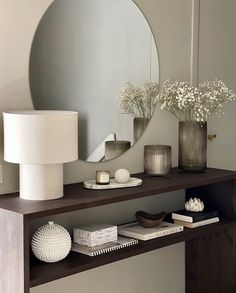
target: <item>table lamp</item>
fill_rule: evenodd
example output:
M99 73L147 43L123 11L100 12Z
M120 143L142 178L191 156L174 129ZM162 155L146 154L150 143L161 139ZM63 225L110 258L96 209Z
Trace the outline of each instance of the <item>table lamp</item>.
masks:
M4 126L4 160L8 162L20 164L20 197L24 199L33 200L48 200L63 197L63 163L70 162L78 159L78 113L70 111L36 111L23 111L3 112Z

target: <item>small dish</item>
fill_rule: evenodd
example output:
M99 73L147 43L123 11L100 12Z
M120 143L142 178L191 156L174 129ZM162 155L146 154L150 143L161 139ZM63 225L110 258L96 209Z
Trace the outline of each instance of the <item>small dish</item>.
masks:
M159 225L160 225L164 218L166 214L165 212L161 212L157 214L150 214L143 211L137 211L135 215L141 226L142 226L146 228L153 228Z

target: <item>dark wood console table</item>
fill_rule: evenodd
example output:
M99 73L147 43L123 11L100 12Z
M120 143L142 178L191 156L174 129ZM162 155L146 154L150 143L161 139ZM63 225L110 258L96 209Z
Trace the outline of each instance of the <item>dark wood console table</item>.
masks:
M1 226L0 247L0 293L29 293L30 288L39 285L64 277L150 251L184 241L186 242L186 293L236 293L236 172L232 171L213 169L208 169L205 173L191 174L181 173L174 169L171 178L148 178L141 174L135 174L135 176L143 179L143 185L139 187L123 189L101 191L85 190L81 183L68 185L65 186L65 195L62 199L41 202L21 200L18 193L2 195L0 199L0 222ZM73 252L63 261L53 264L47 264L36 260L30 256L30 244L29 233L30 221L34 219L99 206L149 196L182 189L186 189L186 197L200 194L204 201L219 210L221 222L193 229L186 229L182 232L143 242L135 246L128 247L124 249L95 257L90 257Z

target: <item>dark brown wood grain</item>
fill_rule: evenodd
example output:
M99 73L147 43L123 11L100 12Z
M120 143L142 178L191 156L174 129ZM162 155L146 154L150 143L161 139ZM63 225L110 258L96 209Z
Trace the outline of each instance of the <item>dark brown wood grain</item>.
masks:
M234 227L223 231L219 231L212 233L210 233L196 239L186 242L186 293L236 293L236 253L235 249L236 239L236 228Z
M29 293L29 268L28 241L28 234L25 229L26 224L24 219L22 215L0 209L0 225L1 229L0 244L0 293Z
M71 252L69 256L63 261L53 264L48 264L38 261L34 258L32 258L31 265L30 286L33 287L47 282L74 274L124 259L157 249L192 239L198 238L213 232L222 232L236 225L236 221L221 221L223 222L192 229L186 228L184 231L155 239L147 241L140 241L140 243L136 245L113 252L108 253L95 257L91 257L74 252Z
M142 174L137 174L133 176L143 179L143 185L139 187L122 189L97 191L84 189L82 183L74 184L65 186L65 194L63 198L56 200L39 202L20 199L18 193L3 195L0 199L0 223L1 227L0 248L0 293L29 293L29 288L67 276L160 248L184 241L186 241L186 293L236 293L235 281L236 271L235 267L236 261L235 255L236 247L236 172L232 171L213 169L209 169L204 173L189 174L180 172L174 168L171 177L165 178L146 177ZM216 208L220 211L220 223L213 224L193 229L186 229L182 232L140 243L137 245L95 257L90 257L73 252L63 261L53 264L42 263L33 257L29 261L29 232L31 219L52 215L66 213L77 210L154 195L186 188L186 196L201 196L207 205Z
M20 199L18 193L3 196L0 200L0 208L1 208L16 212L21 214L28 218L35 218L70 212L73 211L112 203L130 200L138 198L161 194L167 192L200 186L231 180L235 180L236 176L236 172L232 171L213 169L209 169L204 173L197 173L193 174L180 172L176 169L173 169L172 176L167 178L153 177L145 177L144 174L138 174L132 175L143 180L143 185L138 187L110 190L90 190L84 189L82 183L67 185L65 187L64 197L58 200L44 201L39 202Z
M206 185L188 189L186 193L187 194L187 198L195 196L201 198L204 202L205 205L217 210L218 210L221 216L236 219L236 180L231 180L212 184Z

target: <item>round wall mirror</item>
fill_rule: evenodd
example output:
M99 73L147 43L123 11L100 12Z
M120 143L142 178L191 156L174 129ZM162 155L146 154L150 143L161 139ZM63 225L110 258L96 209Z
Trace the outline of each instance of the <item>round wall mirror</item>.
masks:
M151 30L143 14L132 0L55 0L44 15L37 29L32 46L30 59L29 76L32 99L36 110L71 110L79 112L79 159L95 162L116 158L130 148L139 138L147 126L151 114L147 117L138 114L132 115L131 111L124 109L126 100L136 99L135 104L142 94L148 96L150 88L150 83L145 86L146 92L140 90L146 82L159 83L159 66L157 50Z

